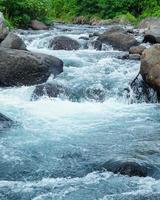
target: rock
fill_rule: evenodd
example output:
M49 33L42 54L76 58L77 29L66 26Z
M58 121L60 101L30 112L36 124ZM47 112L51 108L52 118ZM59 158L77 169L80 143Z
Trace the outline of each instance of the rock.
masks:
M148 29L148 31L151 27L156 26L156 27L160 26L160 17L148 17L146 18L140 22L139 27L137 28L142 29Z
M91 42L92 45L94 49L98 50L102 50L102 45L101 41L97 40L95 40Z
M9 31L8 27L5 25L5 21L2 13L0 11L0 42L2 42L7 35L8 35Z
M0 80L0 85L1 87L8 86L14 86L31 85L40 84L46 81L51 74L55 76L63 71L63 62L59 59L55 57L43 54L35 53L27 52L29 51L11 49L1 48L0 49Z
M147 48L141 45L138 46L134 46L129 49L129 53L132 54L137 54L142 55L143 51Z
M101 34L97 32L93 32L95 33L90 33L89 36L89 38L100 36Z
M93 85L95 86L88 87L85 91L85 97L89 100L93 100L99 102L104 102L106 96L104 88L100 85Z
M80 48L80 44L75 40L71 38L64 36L58 36L54 38L53 38L50 43L49 47L53 49L54 50L78 50Z
M156 44L151 47L145 50L144 51L141 58L141 62L140 73L142 76L144 81L150 85L150 87L154 88L156 91L160 92L160 44Z
M138 54L130 54L129 56L129 60L140 60L140 55Z
M13 124L13 121L7 117L0 113L0 131L1 131L6 128L10 128Z
M47 96L50 97L55 98L61 95L65 95L67 93L67 89L62 84L54 83L47 83L40 85L36 86L35 90L34 90L32 95L31 100L36 100L43 96Z
M89 40L89 38L84 36L80 36L82 37L79 37L79 39L84 40Z
M151 25L150 30L146 31L145 34L144 38L144 42L150 42L151 44L160 43L160 26L152 26Z
M129 54L127 53L123 55L120 55L116 58L124 60L129 59Z
M111 45L116 49L124 51L128 51L130 48L130 47L134 46L138 46L139 43L138 42L134 37L134 36L130 34L125 31L120 27L113 27L112 29L108 30L99 36L98 40L102 42L103 43Z
M110 161L106 162L106 163L102 165L102 169L103 168L116 174L119 173L123 175L126 175L131 177L133 176L146 177L147 175L147 171L148 171L147 167L137 163L138 162L129 162L125 161L127 162L117 161Z
M26 46L22 39L17 35L13 33L9 33L7 37L1 42L0 47L9 48L13 49L26 50Z
M144 82L141 78L137 78L131 85L130 88L131 86L131 92L129 88L128 89L129 98L133 98L133 103L143 103L141 102L150 103L156 103L158 102L158 98L156 93L153 89L149 87L149 85Z
M32 20L30 26L33 30L47 30L48 28L44 23L37 20Z

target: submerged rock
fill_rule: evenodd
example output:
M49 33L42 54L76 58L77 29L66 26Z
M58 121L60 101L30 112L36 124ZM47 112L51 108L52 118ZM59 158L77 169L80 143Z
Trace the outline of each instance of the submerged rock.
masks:
M58 36L54 38L50 41L50 43L49 47L53 49L54 50L78 50L80 48L80 44L75 40L71 38L64 36Z
M99 36L98 40L102 42L103 43L111 45L116 49L124 51L128 51L130 48L130 47L134 46L138 46L139 43L138 42L134 37L134 36L130 34L125 31L120 27L115 27L113 28L109 30L108 30Z
M48 28L49 27L44 24L44 23L37 20L32 20L30 26L33 30L47 30Z
M13 121L4 115L0 113L0 131L6 128L10 128L13 124Z
M29 51L11 49L1 48L0 49L0 72L1 70L0 77L0 85L1 87L8 86L14 86L31 85L40 84L46 81L51 74L55 76L63 71L63 62L59 59L55 57L43 54L35 53L27 52Z
M105 90L101 85L99 86L100 85L97 85L89 87L85 90L85 98L89 100L93 100L99 102L104 102L106 96L105 94Z
M8 28L5 24L5 22L3 14L0 12L0 42L2 42L8 34L9 33L9 29Z
M0 47L9 48L13 49L26 50L26 46L22 39L17 35L11 32L12 33L9 33L7 37L1 42Z
M106 163L102 165L102 169L103 168L116 174L119 173L123 175L126 175L131 177L133 176L146 177L147 175L147 167L143 165L139 164L136 162L130 162L114 161L110 161L106 162Z
M143 79L149 86L153 88L159 93L160 91L160 44L155 44L157 45L154 45L148 49L145 50L142 55L141 60L140 74L142 75Z
M34 90L32 95L31 100L36 100L43 96L47 96L50 97L55 98L61 95L65 95L67 93L67 89L62 84L54 83L48 83L44 84L36 86L35 90Z

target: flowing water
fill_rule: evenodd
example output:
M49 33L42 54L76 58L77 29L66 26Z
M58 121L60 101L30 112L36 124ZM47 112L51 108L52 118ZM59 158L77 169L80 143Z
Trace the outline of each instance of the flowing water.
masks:
M140 102L135 98L134 93L127 94L126 89L137 74L139 70L140 65L139 61L123 60L117 58L125 52L114 51L111 46L104 46L102 51L98 51L94 50L87 40L79 39L81 36L87 37L92 33L96 31L103 32L106 27L96 27L69 25L57 25L49 31L22 31L18 32L26 43L29 50L56 56L60 58L64 61L64 72L54 79L49 78L49 82L55 81L64 85L72 90L70 98L66 96L61 96L55 99L44 96L37 101L31 101L31 96L35 86L15 88L0 89L0 107L1 112L16 121L18 125L10 129L0 133L0 200L160 200L160 108L158 104L154 103L145 103L142 98ZM153 166L154 170L151 176L145 177L130 177L114 173L104 170L97 170L99 166L110 160L132 161ZM81 49L77 51L57 51L49 49L49 40L57 35L67 35L79 41L81 45ZM98 101L98 96L93 93L94 98L90 98L87 93L88 89L96 89L102 92L102 101Z

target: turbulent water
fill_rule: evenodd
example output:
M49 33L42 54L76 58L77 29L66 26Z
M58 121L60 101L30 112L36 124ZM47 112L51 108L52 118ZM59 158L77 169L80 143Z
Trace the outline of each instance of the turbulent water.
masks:
M114 51L111 46L104 46L102 51L97 51L92 48L91 44L87 44L88 40L78 39L82 36L87 37L94 31L103 32L107 27L96 27L69 25L57 25L49 31L32 32L24 31L18 32L24 40L29 50L56 56L64 61L64 72L57 77L54 81L63 84L72 91L71 97L63 96L54 99L44 96L37 101L30 101L32 93L35 87L27 87L0 89L0 108L1 112L17 122L18 125L10 129L0 133L0 200L160 200L160 108L158 104L145 103L142 98L141 102L137 101L133 92L128 93L124 88L129 88L130 83L138 73L140 65L139 61L123 60L117 58L125 52ZM96 170L100 166L110 160L133 161L155 167L152 175L144 178L140 177L130 177L110 172L105 170ZM81 45L81 49L77 51L56 51L48 48L50 39L57 35L67 35L79 41ZM92 94L93 99L88 95L87 91L94 88L103 92L103 101L98 102L96 94ZM48 81L52 82L54 77L50 77Z

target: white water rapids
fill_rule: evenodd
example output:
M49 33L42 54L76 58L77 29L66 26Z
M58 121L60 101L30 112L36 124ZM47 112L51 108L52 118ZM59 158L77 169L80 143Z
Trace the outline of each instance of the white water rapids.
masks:
M18 123L18 125L0 134L0 200L160 200L160 109L159 105L137 101L133 93L128 97L124 89L128 87L131 82L138 73L140 65L139 61L125 60L117 59L123 52L115 51L109 46L105 46L102 51L95 51L90 44L88 49L84 48L87 41L78 38L82 36L88 37L90 33L104 31L106 27L94 27L71 25L57 25L49 31L32 32L24 31L19 33L26 43L29 50L56 56L64 61L64 72L57 77L54 81L61 83L71 89L72 93L70 100L66 97L53 98L49 98L45 96L36 101L31 101L31 96L35 86L27 87L0 89L0 111ZM141 163L146 163L154 167L153 176L144 178L140 177L130 177L106 171L99 171L95 170L96 167L111 159L126 161L135 161ZM55 51L48 48L49 40L56 35L63 35L71 37L79 41L81 45L81 49L77 51ZM105 98L104 102L98 102L85 96L87 88L98 88L105 92ZM47 81L52 82L52 77Z

